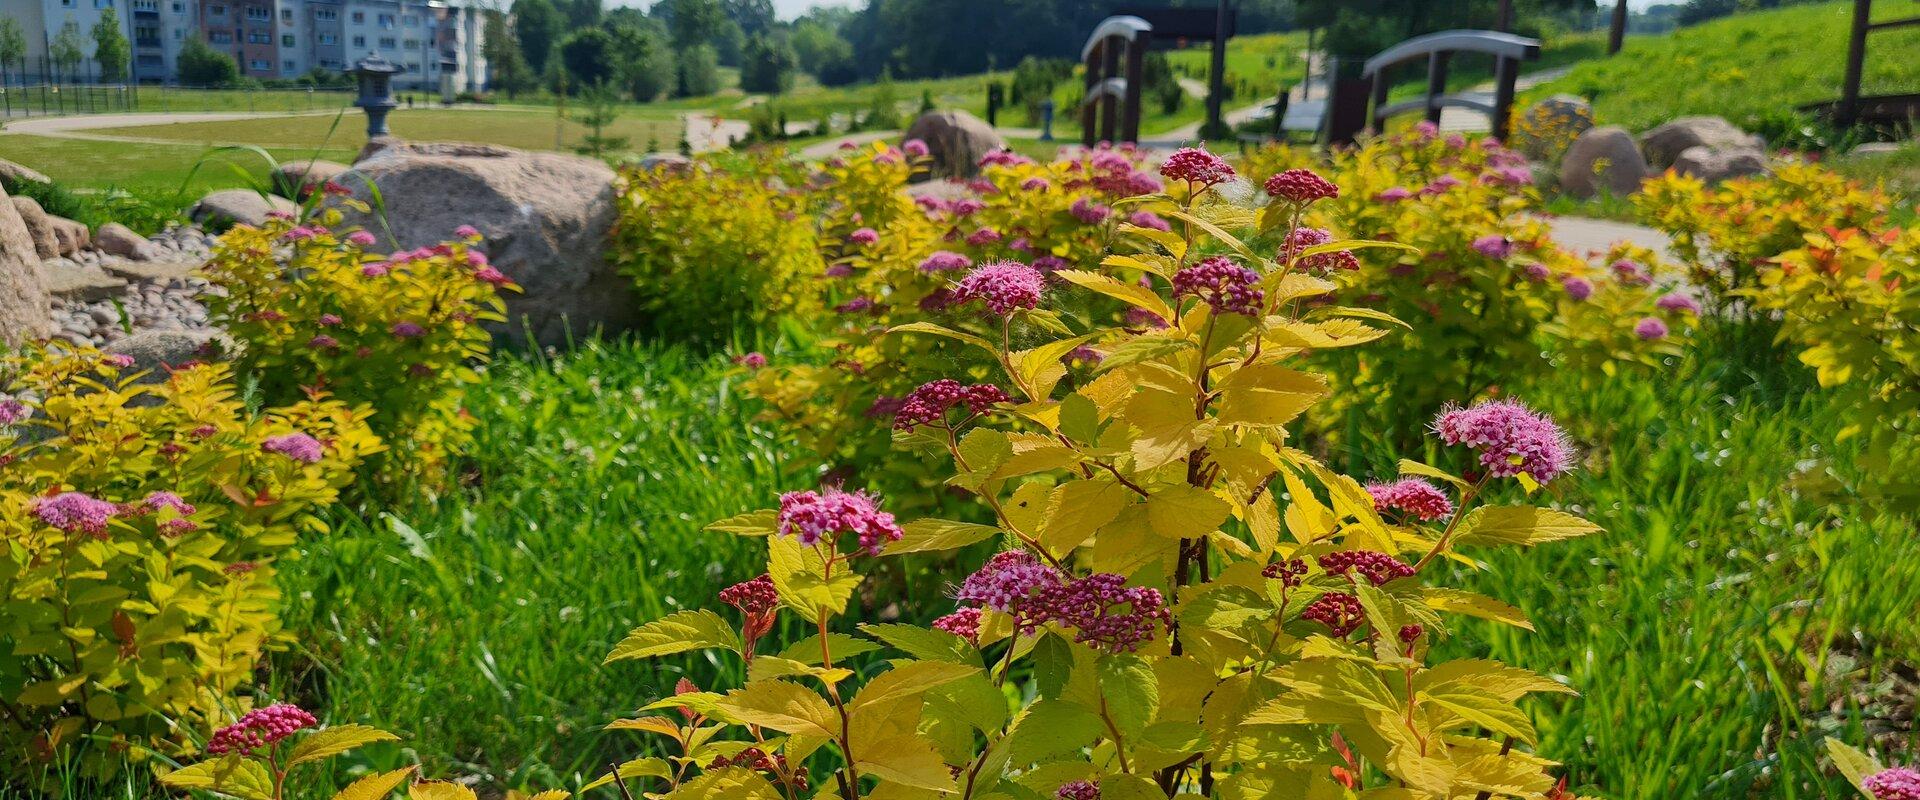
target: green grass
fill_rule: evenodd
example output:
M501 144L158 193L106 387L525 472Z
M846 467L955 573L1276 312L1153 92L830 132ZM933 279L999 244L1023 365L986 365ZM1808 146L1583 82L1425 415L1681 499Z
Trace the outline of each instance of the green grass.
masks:
M552 109L450 109L396 110L389 118L390 131L404 139L427 141L472 141L526 149L567 149L577 146L590 130L570 119L560 119ZM188 122L97 130L92 132L116 136L173 140L203 144L252 144L270 148L325 148L357 151L365 142L364 119L357 110L349 112L336 127L333 114L207 122ZM621 115L608 129L609 136L627 137L634 149L644 148L649 141L671 150L682 137L682 123L677 119L629 112Z
M192 173L194 178L185 195L189 201L212 189L237 187L264 178L266 166L256 155L210 154L207 146L182 142L178 144L109 142L0 133L0 151L6 158L39 170L69 188L87 190L120 187L147 194L175 192ZM279 161L315 157L315 151L307 148L278 148L269 150ZM356 151L327 149L319 153L320 158L351 160ZM208 162L195 173L194 167L204 159ZM242 169L248 177L235 173L234 168Z
M1597 121L1641 130L1685 114L1721 115L1738 124L1751 115L1775 114L1797 105L1838 99L1843 72L1852 2L1829 2L1760 12L1738 14L1659 37L1631 37L1617 56L1582 62L1565 77L1534 90L1538 96L1567 91L1593 99ZM1911 57L1920 50L1920 28L1903 28L1871 35L1862 93L1869 95L1920 91L1920 60ZM1875 9L1876 20L1915 15L1912 3L1881 2Z
M264 89L195 89L171 87L142 86L125 89L118 87L68 86L57 90L8 88L14 109L29 109L35 117L43 114L110 113L136 112L141 113L318 111L349 106L354 96L353 92L344 90Z

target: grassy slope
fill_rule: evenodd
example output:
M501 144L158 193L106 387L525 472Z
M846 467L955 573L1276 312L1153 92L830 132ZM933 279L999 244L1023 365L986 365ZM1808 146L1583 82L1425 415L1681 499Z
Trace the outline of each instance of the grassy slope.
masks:
M1839 97L1852 3L1831 2L1737 15L1677 31L1668 36L1631 38L1619 56L1580 63L1569 75L1534 91L1538 96L1566 91L1593 99L1598 120L1640 130L1684 114L1715 114L1739 123L1746 116ZM1920 92L1920 28L1905 28L1872 34L1863 84L1864 94ZM1876 20L1915 15L1912 3L1883 2L1875 10Z

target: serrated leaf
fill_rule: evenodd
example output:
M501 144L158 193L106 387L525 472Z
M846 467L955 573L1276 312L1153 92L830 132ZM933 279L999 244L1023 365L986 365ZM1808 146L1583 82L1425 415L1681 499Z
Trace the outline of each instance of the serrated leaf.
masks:
M1364 319L1388 323L1412 331L1412 326L1396 317L1378 310L1358 307L1336 306L1317 308L1313 313L1315 317L1340 317Z
M1051 396L1053 389L1066 374L1065 356L1091 339L1093 335L1080 335L1056 341L1027 350L1016 351L1008 354L1008 359L1018 372L1019 384L1029 390L1032 400L1044 400Z
M1829 736L1826 742L1827 750L1837 769L1865 796L1872 797L1864 785L1865 778L1883 771L1882 765L1870 755Z
M744 513L708 524L703 530L753 537L774 535L778 529L778 511L770 509L764 509Z
M939 792L953 792L957 788L952 774L932 746L923 736L911 734L863 741L855 754L856 763L861 772L904 786L927 789Z
M901 525L903 537L886 545L883 555L899 555L911 553L934 552L958 549L1000 535L1000 530L994 526L937 519L921 519Z
M1158 680L1150 664L1142 657L1131 654L1101 655L1097 663L1097 680L1100 693L1105 703L1106 714L1123 736L1129 739L1137 738L1153 719L1159 708Z
M479 800L473 790L465 786L446 781L420 781L409 786L408 793L409 800Z
M1483 506L1473 510L1462 520L1454 538L1455 545L1514 545L1529 546L1583 536L1602 531L1599 526L1568 513L1529 506Z
M1439 587L1424 587L1423 600L1428 607L1440 611L1461 614L1477 618L1500 622L1533 631L1533 625L1522 610L1494 598L1462 590Z
M781 680L753 682L728 693L716 704L721 710L745 723L758 725L785 733L834 738L839 734L840 722L837 712L815 692L793 683Z
M712 611L702 609L678 612L636 628L616 646L603 663L609 663L620 660L647 658L683 652L721 647L740 652L742 647L738 634L731 625Z
M1536 741L1537 735L1528 717L1516 705L1502 701L1456 683L1448 683L1419 693L1423 701L1442 707L1469 723L1483 727L1497 734L1513 737L1530 745Z
M857 656L880 649L880 645L870 641L845 634L829 632L828 637L828 644L836 660ZM818 634L813 634L794 642L779 653L779 657L815 665L822 663L822 653Z
M1264 264L1265 260L1238 238L1212 222L1182 211L1166 211L1166 216L1190 223L1200 228L1249 262L1256 264Z
M681 737L681 730L677 721L669 717L657 716L642 717L616 720L603 727L607 730L629 730L655 733L677 738Z
M826 557L820 548L801 545L796 538L776 536L768 539L769 573L782 603L811 621L843 614L862 578L858 572L846 567L828 573Z
M1096 714L1077 704L1059 700L1041 700L1031 705L1020 714L1009 734L1007 745L1015 763L1021 765L1046 760L1077 751L1093 743L1104 734L1104 725Z
M1165 320L1171 320L1176 315L1160 296L1148 289L1135 284L1124 283L1108 276L1097 273L1077 270L1058 270L1052 274L1088 289L1150 312ZM1137 268L1146 269L1143 264Z
M929 322L914 322L892 327L886 334L907 333L924 333L954 339L981 348L990 354L998 355L997 347L985 339L975 335L955 330Z
M368 775L347 786L333 796L332 800L384 800L414 773L417 768L411 766L383 773Z
M850 713L857 713L862 710L904 699L942 685L981 672L979 667L940 660L922 660L902 664L869 681L848 706Z
M1197 349L1197 344L1178 332L1153 332L1125 339L1106 351L1104 357L1094 370L1103 373L1140 362L1158 359L1188 349Z
M621 764L614 770L581 787L582 794L590 790L613 783L616 779L623 780L648 777L671 779L673 773L670 765L659 757L644 757L631 760Z
M1467 488L1471 485L1461 478L1436 467L1407 459L1401 459L1398 463L1398 470L1400 474L1432 478L1444 481L1463 489Z
M1199 539L1218 529L1232 513L1231 504L1205 489L1178 483L1155 492L1145 502L1150 525L1156 533L1174 539Z
M184 789L205 789L245 800L273 800L273 780L266 767L258 762L235 755L229 755L216 759L203 761L175 771L161 778L163 785Z
M369 726L353 724L328 727L306 735L288 753L288 766L325 759L373 742L398 740L396 735Z
M942 631L904 624L862 624L860 630L922 661L942 661L974 667L983 666L978 650L958 636Z
M743 767L728 767L722 769L705 772L664 797L663 800L783 800L783 795L766 779L757 773Z

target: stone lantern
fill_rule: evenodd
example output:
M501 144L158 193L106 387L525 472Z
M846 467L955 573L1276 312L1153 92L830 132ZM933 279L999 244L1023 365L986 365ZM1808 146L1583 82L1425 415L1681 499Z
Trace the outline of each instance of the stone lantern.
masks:
M391 77L400 72L400 68L375 53L370 53L368 57L357 61L350 73L355 76L358 86L358 96L354 105L363 109L368 117L367 136L369 140L389 134L386 122L387 114L398 105L392 96Z

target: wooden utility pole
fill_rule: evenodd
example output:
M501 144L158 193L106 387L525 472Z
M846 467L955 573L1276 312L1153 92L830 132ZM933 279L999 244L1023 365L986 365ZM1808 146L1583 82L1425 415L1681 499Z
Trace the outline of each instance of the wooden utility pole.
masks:
M1854 10L1841 99L1835 119L1843 126L1850 126L1857 120L1859 112L1859 101L1868 33L1871 29L1871 0L1854 0Z
M1608 55L1617 54L1622 48L1626 31L1628 15L1627 0L1616 0L1616 4L1613 10L1608 49Z
M1217 4L1215 31L1212 47L1208 97L1206 103L1206 125L1203 129L1202 136L1217 132L1223 125L1223 108L1225 85L1224 78L1229 17L1231 12L1229 0L1219 0Z
M1513 0L1500 0L1496 28L1499 32L1511 32L1512 24L1512 14L1513 10L1512 5Z

